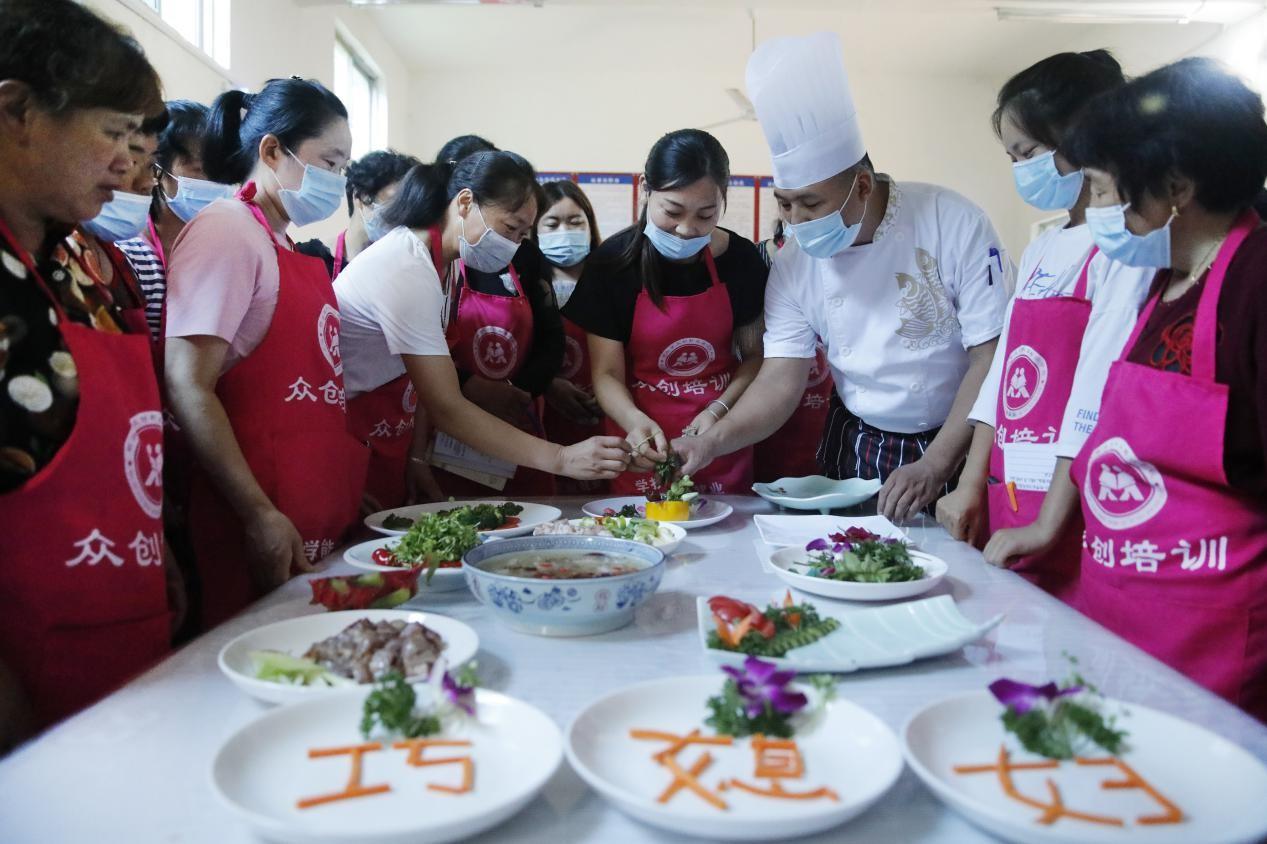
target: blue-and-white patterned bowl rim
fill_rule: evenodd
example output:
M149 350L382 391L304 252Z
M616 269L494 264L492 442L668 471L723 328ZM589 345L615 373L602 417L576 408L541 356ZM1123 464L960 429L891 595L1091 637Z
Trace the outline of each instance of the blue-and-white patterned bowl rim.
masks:
M659 549L636 541L594 536L541 535L510 538L477 546L466 553L462 559L463 566L472 568L482 577L513 583L554 584L607 584L640 577L663 565L665 556ZM523 577L486 571L478 564L494 558L527 551L544 551L557 549L605 551L611 553L624 553L650 563L646 568L624 574L596 578L550 579Z

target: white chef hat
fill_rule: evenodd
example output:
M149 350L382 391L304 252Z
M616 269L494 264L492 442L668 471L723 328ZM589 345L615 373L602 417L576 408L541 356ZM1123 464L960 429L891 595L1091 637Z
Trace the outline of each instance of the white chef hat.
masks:
M835 175L858 163L866 153L846 72L840 42L836 33L820 32L808 36L788 37L767 40L757 47L747 62L746 88L771 151L775 186L787 189L800 189Z

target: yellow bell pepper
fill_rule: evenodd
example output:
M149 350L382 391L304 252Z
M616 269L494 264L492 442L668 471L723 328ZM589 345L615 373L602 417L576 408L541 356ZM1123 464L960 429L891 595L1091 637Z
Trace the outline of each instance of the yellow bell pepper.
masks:
M653 520L670 522L679 521L687 521L690 517L690 501L670 500L668 501L648 501L646 505L646 517Z

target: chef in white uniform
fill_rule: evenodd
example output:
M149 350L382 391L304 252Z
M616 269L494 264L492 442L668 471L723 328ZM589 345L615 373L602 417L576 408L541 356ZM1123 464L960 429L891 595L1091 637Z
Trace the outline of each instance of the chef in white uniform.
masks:
M959 194L934 185L897 181L874 170L863 141L836 34L830 33L767 40L754 51L747 66L747 88L771 150L776 198L790 237L773 262L766 293L765 363L746 395L706 434L673 441L689 472L719 456L761 440L777 430L794 410L819 340L825 345L836 389L818 457L827 476L882 479L878 510L893 519L908 519L934 502L960 467L972 435L966 417L990 365L1015 271L985 212Z

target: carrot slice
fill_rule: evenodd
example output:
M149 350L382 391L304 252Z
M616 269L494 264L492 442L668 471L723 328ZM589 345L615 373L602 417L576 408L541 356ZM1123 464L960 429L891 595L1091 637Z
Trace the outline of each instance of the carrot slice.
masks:
M676 782L680 781L683 787L693 792L714 807L724 811L728 808L725 802L702 786L694 776L680 766L673 757L665 757L661 763L673 773ZM708 761L711 763L711 756Z
M361 785L362 773L362 758L365 753L382 750L382 745L379 741L357 745L340 747L308 749L308 758L326 758L338 755L352 755L352 768L345 789L341 792L300 799L296 803L297 808L304 809L332 802L390 792L392 787L388 784L365 786Z
M434 761L430 764L439 764L443 761L450 762L461 762L463 766L463 777L460 786L450 786L438 784L428 784L428 790L457 795L467 793L473 790L474 764L468 756L454 759Z

